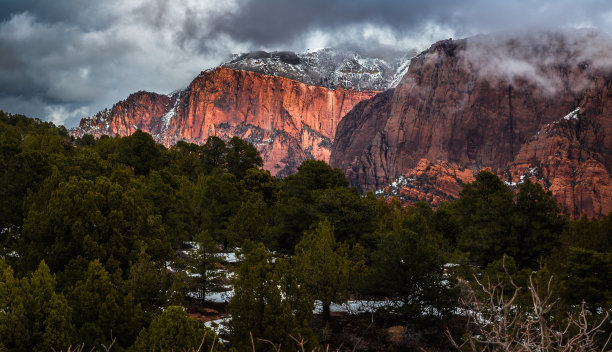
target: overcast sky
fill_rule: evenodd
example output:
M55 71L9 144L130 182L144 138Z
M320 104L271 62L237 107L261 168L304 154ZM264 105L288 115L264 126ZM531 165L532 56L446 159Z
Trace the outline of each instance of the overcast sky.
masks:
M608 0L548 0L544 1L450 0L437 1L397 0L93 0L0 0L0 109L12 113L21 113L73 127L83 117L91 115L139 90L144 90L166 93L186 87L200 71L216 66L231 54L254 50L290 50L299 51L322 47L348 47L365 53L389 56L415 50L423 50L436 41L448 38L461 38L477 34L527 28L550 29L565 27L593 27L612 35L612 2Z

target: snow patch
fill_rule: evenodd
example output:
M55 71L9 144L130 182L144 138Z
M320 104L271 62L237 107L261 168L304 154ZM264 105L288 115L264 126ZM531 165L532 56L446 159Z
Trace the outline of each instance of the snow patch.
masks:
M378 301L356 300L350 300L345 303L341 304L336 304L332 303L330 306L330 312L339 312L351 314L368 313L374 312L379 309L383 308L396 307L404 304L400 301L393 301L389 300L385 301ZM313 309L313 313L317 314L321 314L323 310L322 301L317 300Z
M408 59L397 68L395 75L393 79L389 84L389 88L395 88L399 84L402 79L408 72L411 60L409 59Z
M167 130L169 127L169 123L172 118L176 116L176 111L174 107L172 109L165 114L162 118L163 126L163 130Z
M519 176L519 182L503 181L503 183L512 188L516 188L519 185L525 183L525 182L528 177L537 176L538 168L537 166L533 166L528 169L527 173Z
M229 334L229 327L228 327L231 320L231 319L230 315L226 317L209 321L205 322L204 325L212 330L218 335L223 334ZM227 343L227 341L220 339L219 340L224 343Z
M579 106L578 108L577 108L562 118L565 120L570 120L574 119L577 120L579 119L579 115L578 114L580 110Z

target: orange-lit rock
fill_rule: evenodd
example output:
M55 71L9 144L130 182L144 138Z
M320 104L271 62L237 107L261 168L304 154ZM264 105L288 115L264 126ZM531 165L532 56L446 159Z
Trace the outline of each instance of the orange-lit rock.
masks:
M288 175L304 160L313 158L329 161L330 151L337 125L344 115L359 102L373 96L379 92L346 90L340 87L332 90L323 87L307 85L287 78L220 67L210 71L203 72L193 80L187 89L171 96L140 92L117 104L107 113L101 113L90 119L83 119L75 134L91 133L95 135L108 134L128 135L139 129L152 134L157 141L169 146L180 140L202 144L210 136L215 135L225 139L238 136L254 144L262 154L264 167L276 175Z
M393 196L397 197L401 200L403 204L411 204L418 201L423 201L435 206L439 205L441 202L456 199L464 185L475 180L474 172L470 169L462 167L456 164L443 161L432 162L426 159L421 159L415 168L410 170L407 174L402 176L397 180L384 188L379 194L386 197Z

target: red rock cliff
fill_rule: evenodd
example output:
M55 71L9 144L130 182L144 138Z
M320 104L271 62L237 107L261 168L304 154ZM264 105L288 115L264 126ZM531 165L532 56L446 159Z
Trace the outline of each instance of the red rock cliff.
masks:
M509 180L520 177L536 164L548 164L546 186L575 215L585 212L592 217L611 211L609 179L612 168L612 96L610 92L610 66L601 58L612 46L597 34L582 32L570 34L543 34L538 37L504 38L482 37L466 40L440 42L412 60L408 73L396 89L383 99L382 95L360 104L343 119L339 126L330 161L332 165L343 169L353 184L365 190L380 189L402 176L413 174L421 159L447 162L476 171L483 168L495 170ZM560 120L580 105L581 122L573 127L574 132L554 133L555 137L533 140L538 131ZM597 42L600 50L588 50L584 43ZM348 140L342 136L360 136ZM564 161L552 162L553 156Z
M159 141L169 146L180 140L202 144L209 136L214 135L227 139L238 136L254 144L262 154L265 169L282 176L292 172L305 160L312 158L329 161L330 150L337 125L344 115L359 102L373 96L379 92L346 90L342 88L332 90L317 86L312 86L282 77L272 76L251 72L220 67L214 70L203 72L194 79L186 90L171 96L140 92L117 104L109 111L103 112L89 119L83 119L75 134L91 133L95 135L106 134L128 135L139 129L150 133Z

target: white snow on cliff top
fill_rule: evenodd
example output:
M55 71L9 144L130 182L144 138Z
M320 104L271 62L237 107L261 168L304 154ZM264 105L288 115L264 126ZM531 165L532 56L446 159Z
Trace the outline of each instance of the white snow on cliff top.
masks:
M322 86L334 89L339 86L349 89L366 90L385 90L396 85L407 71L410 60L409 55L389 60L373 57L364 57L354 52L340 50L328 48L318 48L308 50L302 53L295 53L286 51L272 52L257 51L231 56L229 60L219 66L237 69L253 71L274 76L282 76L308 84Z

